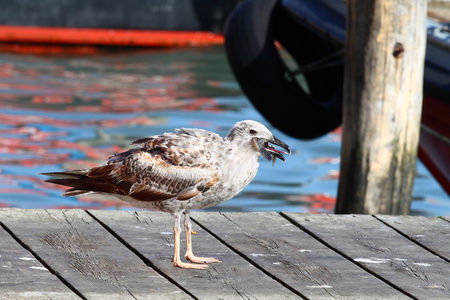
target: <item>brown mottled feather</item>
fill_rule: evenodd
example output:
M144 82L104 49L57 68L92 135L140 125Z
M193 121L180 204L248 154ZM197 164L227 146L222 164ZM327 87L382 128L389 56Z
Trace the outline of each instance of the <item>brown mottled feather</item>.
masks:
M199 130L195 132L188 129L183 129L173 133L136 140L132 144L140 147L120 153L109 158L106 164L86 170L50 173L45 174L55 177L46 181L72 187L62 195L69 196L92 192L104 193L129 196L139 201L160 201L175 198L179 200L187 200L210 188L220 180L221 175L217 166L209 164L212 153L204 144L221 137L211 132Z

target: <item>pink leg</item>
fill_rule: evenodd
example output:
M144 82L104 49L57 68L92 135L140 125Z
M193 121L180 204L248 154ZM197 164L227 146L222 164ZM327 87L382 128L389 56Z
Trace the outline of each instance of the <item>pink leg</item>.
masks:
M176 213L175 215L174 213L175 220L173 229L174 233L174 254L173 263L175 267L185 268L196 269L204 269L208 266L207 265L201 264L197 264L185 263L181 261L180 256L180 238L181 228L180 223L181 213Z
M193 254L192 247L192 241L191 237L192 229L192 225L190 219L190 215L189 211L185 211L185 219L184 223L186 238L186 252L185 257L190 261L196 263L216 263L221 262L221 261L215 258L207 257L197 257Z

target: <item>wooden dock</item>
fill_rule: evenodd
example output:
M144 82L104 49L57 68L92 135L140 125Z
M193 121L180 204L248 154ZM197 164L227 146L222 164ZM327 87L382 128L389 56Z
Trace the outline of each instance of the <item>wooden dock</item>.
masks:
M52 210L28 210L7 208L0 210L0 299L242 299L450 299L450 217L432 217L349 215L320 215L293 213L191 213L194 220L194 254L220 258L223 263L213 264L206 270L189 270L172 267L171 259L173 254L172 217L168 214L146 211Z

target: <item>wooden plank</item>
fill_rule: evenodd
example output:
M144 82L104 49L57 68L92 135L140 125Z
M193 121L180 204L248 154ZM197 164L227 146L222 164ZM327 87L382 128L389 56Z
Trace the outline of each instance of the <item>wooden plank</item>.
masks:
M0 226L0 239L1 243L0 252L0 299L81 299L65 285L36 259L30 252L25 249L6 231Z
M422 245L434 253L438 254L449 262L450 262L450 223L439 217L431 217L429 218L421 216L402 216L376 215L377 218L388 224L405 235L406 236L411 239Z
M0 219L18 238L47 264L49 268L61 276L84 297L90 299L168 299L186 299L188 296L152 269L146 265L132 252L111 235L99 224L83 210L34 210L10 209L0 210Z
M327 247L297 227L277 213L194 213L193 218L199 223L250 260L306 297L313 299L346 298L383 299L404 299L409 297L394 289Z
M450 216L443 216L439 218L442 218L443 220L447 220L445 221L450 222Z
M416 298L423 299L450 299L450 264L444 260L426 250L403 236L370 215L316 215L292 213L283 213L283 214L321 240L355 262Z
M283 286L269 277L203 230L194 224L194 229L198 234L193 236L193 243L194 253L199 256L212 256L222 260L222 263L212 264L205 270L182 269L173 267L172 259L174 250L172 233L173 225L173 217L166 213L142 211L134 212L99 211L88 211L110 228L118 235L149 260L159 269L199 299L298 299L299 296L291 292ZM184 239L182 239L182 251L184 251Z

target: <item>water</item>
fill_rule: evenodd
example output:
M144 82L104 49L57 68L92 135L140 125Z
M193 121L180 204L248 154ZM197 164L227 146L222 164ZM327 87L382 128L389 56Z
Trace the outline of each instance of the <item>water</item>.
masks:
M182 127L196 127L216 131L224 136L235 122L245 119L252 119L266 124L276 136L290 145L294 152L285 163L278 161L273 168L271 162L261 161L260 170L253 182L237 197L208 210L233 211L283 211L329 213L333 212L337 188L341 134L338 130L314 141L305 142L288 137L269 125L242 94L229 69L222 48L172 49L84 56L33 56L0 53L0 207L47 208L135 209L117 199L102 196L62 197L60 187L44 182L40 172L76 169L95 166L111 155L127 148L134 139L170 131ZM422 164L418 163L412 215L450 215L450 199Z

